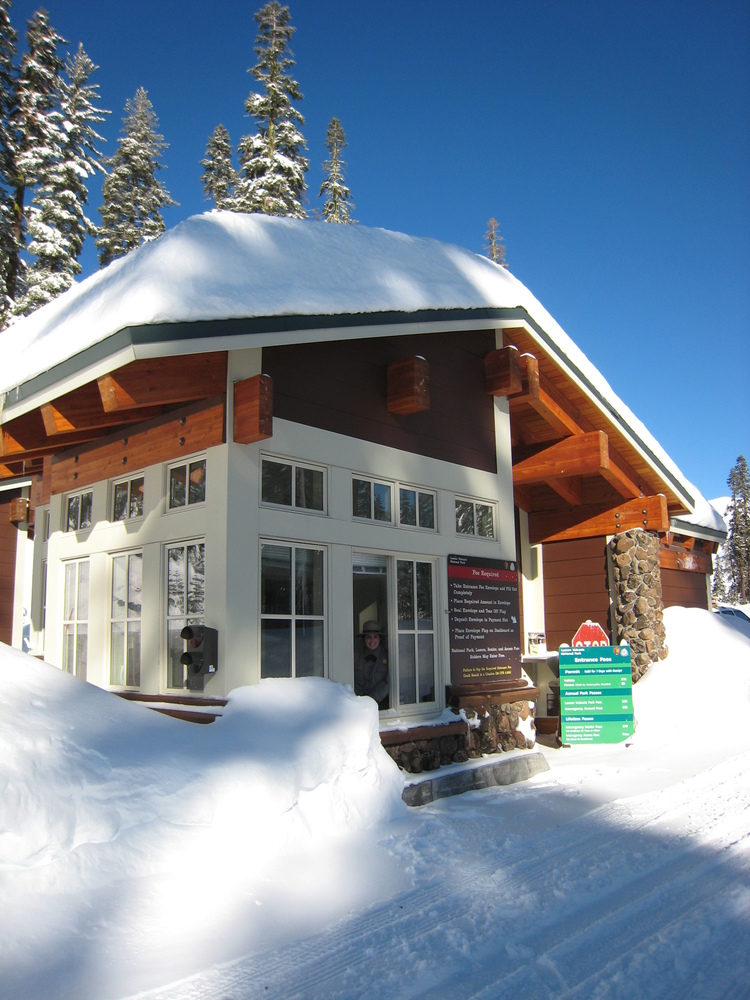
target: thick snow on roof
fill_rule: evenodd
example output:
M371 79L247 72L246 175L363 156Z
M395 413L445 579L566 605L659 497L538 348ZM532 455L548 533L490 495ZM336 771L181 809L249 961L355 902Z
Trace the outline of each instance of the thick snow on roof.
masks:
M127 327L195 321L288 316L333 316L396 312L522 307L546 335L562 361L584 378L604 402L682 484L689 488L681 472L581 351L518 278L485 257L454 245L358 225L344 226L315 221L213 211L189 219L98 272L0 335L0 390L11 403L13 389Z

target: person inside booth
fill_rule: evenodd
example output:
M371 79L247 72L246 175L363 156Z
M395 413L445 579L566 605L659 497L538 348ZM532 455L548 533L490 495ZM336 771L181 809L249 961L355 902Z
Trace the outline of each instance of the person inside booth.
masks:
M362 642L355 655L354 670L354 694L372 697L378 704L380 710L388 709L389 681L387 651L382 643L382 629L380 621L370 620L364 623L361 636Z

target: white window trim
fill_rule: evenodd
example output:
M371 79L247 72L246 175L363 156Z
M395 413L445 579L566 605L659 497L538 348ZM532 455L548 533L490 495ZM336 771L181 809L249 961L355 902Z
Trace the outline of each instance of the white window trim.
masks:
M351 517L354 522L362 522L393 527L404 530L423 532L438 534L438 493L436 489L430 488L399 480L392 480L382 477L352 472L351 476L352 486L350 493L350 501L352 505ZM372 486L379 485L389 487L391 494L391 519L377 519L373 516L367 517L360 517L354 513L352 492L354 479L369 482ZM414 491L417 495L417 519L418 515L418 497L420 493L430 495L433 499L433 509L434 527L426 527L419 524L413 525L403 523L400 516L401 504L400 490ZM371 510L374 510L374 490L371 494Z
M330 575L331 557L330 546L319 542L295 539L261 536L258 541L258 578L259 582L257 614L258 628L258 645L257 649L258 677L262 678L261 646L262 642L262 621L267 620L292 620L292 637L294 637L294 623L297 618L323 622L324 631L323 648L323 678L330 677L330 652L331 630L330 603ZM292 549L311 549L324 552L323 579L323 614L319 616L297 616L294 607L289 615L278 615L262 612L262 549L264 545L274 545L288 547ZM296 679L295 663L293 659L291 679Z
M109 642L107 654L107 659L109 686L118 690L140 690L142 678L141 674L143 662L142 656L143 650L143 589L141 595L141 613L139 617L130 617L126 614L124 618L114 618L112 614L112 605L114 581L114 562L116 558L140 556L143 561L143 550L139 548L110 552L108 608L108 638ZM126 650L127 648L127 624L138 620L141 627L141 657L138 668L139 680L137 684L127 684L127 661L125 665L125 683L121 685L112 682L112 626L116 623L124 623L126 627ZM126 578L126 589L128 582Z
M94 492L93 487L88 487L77 491L73 491L65 495L63 507L63 513L64 523L63 532L72 534L92 530L94 522L93 517ZM91 494L91 523L84 526L80 526L80 502L79 507L78 526L74 529L69 527L68 520L69 503L72 499L79 498Z
M181 538L171 539L162 543L161 550L161 577L162 597L159 611L161 633L162 631L161 645L163 660L163 690L170 694L180 691L186 691L185 687L170 686L169 627L170 621L184 619L186 623L205 624L206 604L206 591L205 582L207 578L206 568L208 563L208 546L204 535ZM204 607L202 615L189 614L186 607L184 613L180 615L169 615L169 570L168 566L169 550L180 547L187 549L189 545L204 545Z
M457 537L468 538L474 538L486 541L498 541L499 537L498 524L498 501L461 494L454 494L454 530ZM475 529L473 533L460 532L457 527L455 518L456 506L459 501L473 504L474 508L474 523ZM477 533L476 528L477 519L476 516L476 505L482 505L491 508L493 521L493 531L492 535L482 535Z
M112 524L126 522L131 522L141 520L145 515L145 475L143 471L123 477L120 477L111 481L109 495L109 519ZM114 505L116 488L123 484L128 484L128 500L126 510L129 511L131 499L131 486L132 482L139 479L143 479L144 494L141 514L130 516L128 512L123 518L114 519Z
M163 494L164 498L164 514L169 515L178 514L190 510L199 509L207 504L208 478L208 465L206 453L198 453L164 465L164 472ZM204 499L193 503L189 503L189 490L187 483L189 476L189 471L186 475L186 500L185 505L175 506L170 506L170 482L172 470L183 467L188 470L191 464L205 462L205 478Z
M329 468L324 465L298 460L294 458L268 453L261 453L261 457L259 481L259 505L264 508L282 511L290 511L320 517L329 517ZM311 470L322 473L323 481L323 510L299 506L295 503L289 504L276 503L263 499L263 461L275 463L281 465L290 465L292 469L292 489L294 494L296 480L295 473L298 468Z

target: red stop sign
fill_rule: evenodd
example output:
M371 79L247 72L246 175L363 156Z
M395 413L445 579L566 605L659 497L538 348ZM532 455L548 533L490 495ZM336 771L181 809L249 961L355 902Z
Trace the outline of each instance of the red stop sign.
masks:
M572 642L572 647L606 646L610 645L610 641L605 631L599 623L588 620L579 627L574 636Z

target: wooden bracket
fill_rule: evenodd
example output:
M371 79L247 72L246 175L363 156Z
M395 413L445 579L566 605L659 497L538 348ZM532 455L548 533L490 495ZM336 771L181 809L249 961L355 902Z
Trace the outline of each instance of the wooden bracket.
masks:
M389 364L387 371L387 407L389 412L404 415L430 410L430 389L429 364L421 355L409 359Z

